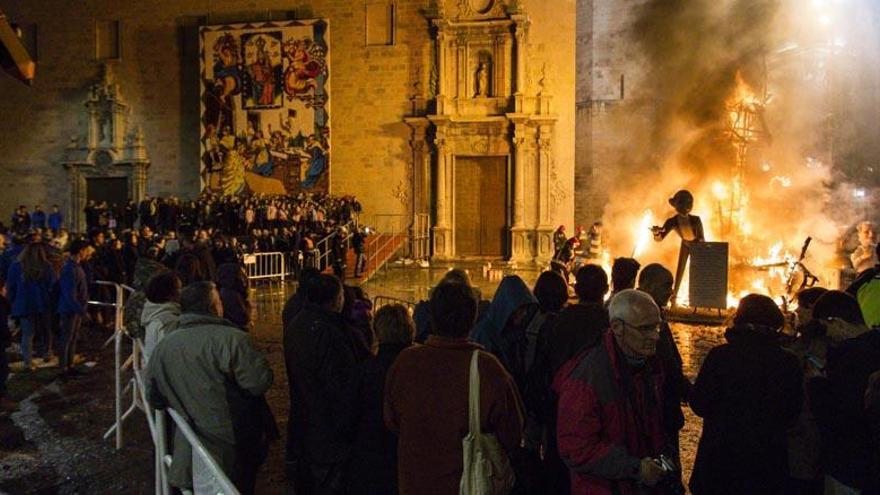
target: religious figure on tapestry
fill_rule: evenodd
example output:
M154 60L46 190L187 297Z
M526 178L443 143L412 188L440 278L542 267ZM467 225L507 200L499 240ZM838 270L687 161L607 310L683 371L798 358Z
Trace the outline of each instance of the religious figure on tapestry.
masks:
M202 55L201 74L201 176L203 187L213 192L228 195L253 193L295 194L301 191L327 192L329 185L330 158L328 41L327 24L324 20L297 20L293 21L205 26L200 29Z
M281 79L282 75L281 32L271 32L246 35L242 35L244 57L246 97L243 102L243 108L248 109L272 107L280 107L282 103Z

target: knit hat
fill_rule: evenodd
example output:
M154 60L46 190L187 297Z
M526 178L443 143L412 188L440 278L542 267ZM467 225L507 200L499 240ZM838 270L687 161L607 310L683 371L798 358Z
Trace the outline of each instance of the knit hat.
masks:
M772 299L766 296L757 294L749 294L741 300L734 316L734 324L739 325L755 325L767 327L776 330L780 329L785 323L784 317L780 309Z

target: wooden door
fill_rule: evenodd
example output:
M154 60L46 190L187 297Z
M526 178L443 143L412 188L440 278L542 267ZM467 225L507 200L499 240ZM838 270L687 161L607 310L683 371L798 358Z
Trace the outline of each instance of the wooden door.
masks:
M456 157L455 168L455 231L456 253L460 256L504 257L506 250L507 198L507 168L506 157Z

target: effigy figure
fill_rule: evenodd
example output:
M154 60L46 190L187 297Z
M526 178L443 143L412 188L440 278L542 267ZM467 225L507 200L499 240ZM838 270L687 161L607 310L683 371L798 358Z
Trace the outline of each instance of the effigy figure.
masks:
M672 232L676 232L682 240L679 254L672 299L674 306L690 253L690 247L693 243L705 241L702 222L699 216L689 214L693 210L694 197L688 190L680 190L669 200L669 204L676 210L676 214L666 220L662 226L653 226L652 230L655 241L661 242Z

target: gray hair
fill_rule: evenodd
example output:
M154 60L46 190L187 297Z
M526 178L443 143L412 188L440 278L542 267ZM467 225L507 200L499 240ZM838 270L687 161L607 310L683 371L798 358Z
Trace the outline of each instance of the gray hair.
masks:
M659 318L660 312L659 308L650 295L644 292L632 289L627 289L620 292L613 297L609 304L609 317L610 321L617 320L631 321L634 316L645 316L649 314L655 315Z

